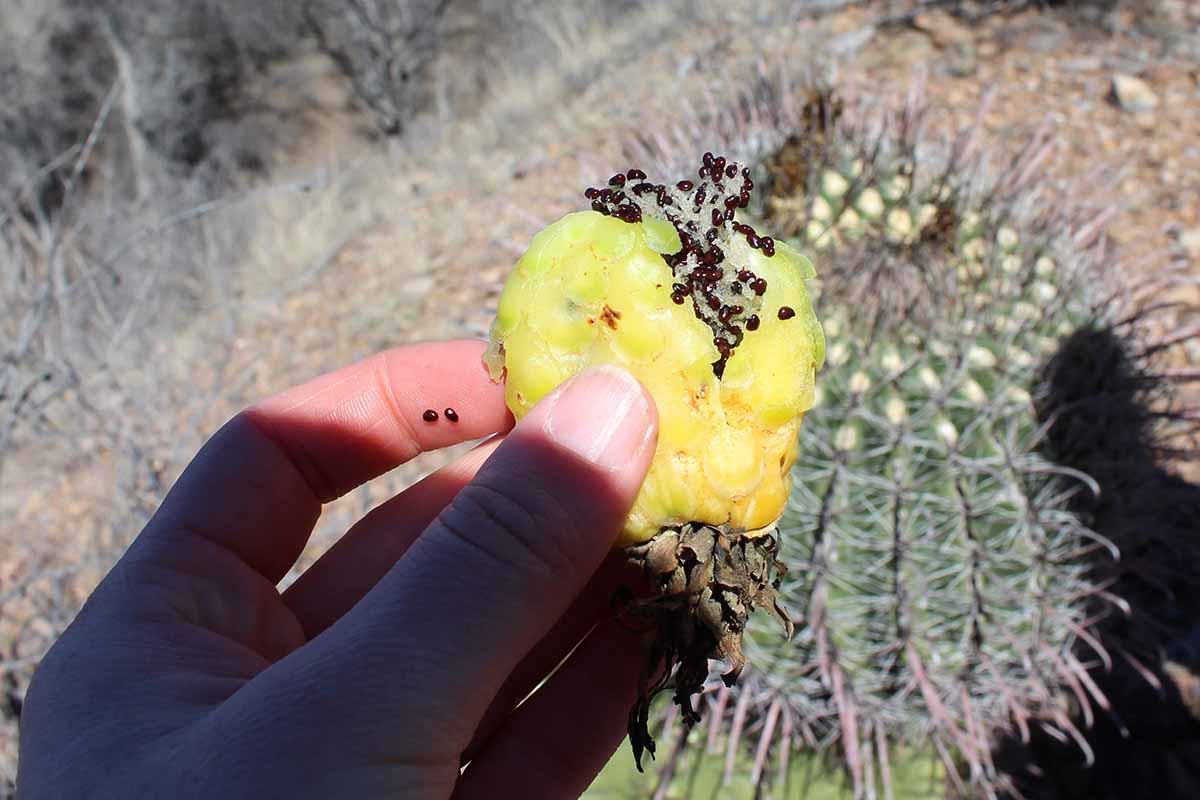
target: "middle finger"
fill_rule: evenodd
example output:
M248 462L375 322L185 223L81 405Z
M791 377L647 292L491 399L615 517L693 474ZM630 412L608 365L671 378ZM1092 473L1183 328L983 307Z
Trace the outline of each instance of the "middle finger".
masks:
M470 482L483 464L504 438L497 436L481 444L450 464L440 469L373 509L353 526L283 593L284 602L297 617L310 640L342 617L385 575L458 492Z

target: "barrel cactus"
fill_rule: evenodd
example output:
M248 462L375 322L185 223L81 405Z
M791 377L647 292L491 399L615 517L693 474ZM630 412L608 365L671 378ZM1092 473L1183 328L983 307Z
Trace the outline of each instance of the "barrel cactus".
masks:
M967 782L991 783L989 732L1000 725L1059 715L1057 684L1087 685L1084 669L1070 648L1089 626L1084 600L1092 591L1080 556L1085 548L1106 546L1066 506L1073 488L1059 477L1064 472L1037 452L1040 430L1031 397L1038 360L1057 339L1059 325L1083 318L1087 309L1066 307L1048 315L1034 297L1051 291L1034 274L1038 257L1031 254L1011 277L992 259L978 279L965 282L959 308L944 306L932 320L898 319L869 339L870 329L831 314L829 367L809 426L802 432L795 490L781 529L794 573L783 589L784 602L806 621L789 647L763 642L770 678L805 700L796 710L818 742L835 736L855 780L865 781L867 762L887 757L878 740L927 741L947 760L948 776L965 767ZM1104 698L1083 696L1082 708ZM1073 722L1062 715L1061 726L1071 731ZM1002 249L994 240L984 254ZM988 298L981 309L969 300Z
M795 747L819 753L855 796L892 796L899 765L924 764L931 783L914 796L1001 796L1015 785L995 754L1002 743L1052 738L1085 765L1096 758L1089 730L1113 705L1103 678L1118 657L1100 638L1104 619L1121 616L1129 605L1107 589L1096 563L1114 563L1119 554L1078 500L1101 490L1095 479L1047 446L1047 435L1065 409L1054 404L1043 367L1067 336L1080 329L1114 329L1126 311L1102 265L1103 244L1095 219L1082 222L1047 202L1038 181L1048 142L1039 139L999 171L968 159L970 134L937 148L922 139L913 106L874 131L839 119L840 105L825 93L792 118L794 136L777 136L755 172L766 188L758 213L772 230L814 257L819 275L817 305L828 339L826 367L818 377L815 405L802 429L791 499L780 526L782 557L790 566L779 593L797 628L789 642L750 632L748 650L755 668L735 690L712 684L706 698L708 750L727 748L727 780L748 757L756 792L783 787ZM662 785L685 772L672 758Z

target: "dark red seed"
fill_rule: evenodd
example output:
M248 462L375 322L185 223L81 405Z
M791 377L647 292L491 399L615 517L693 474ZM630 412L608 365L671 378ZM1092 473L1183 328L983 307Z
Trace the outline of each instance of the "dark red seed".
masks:
M720 300L715 297L709 297L708 304L711 310L718 310L721 306Z
M750 171L748 167L743 169L742 168L741 173L744 178L749 179L750 175Z
M726 159L723 157L716 157L712 164L712 170L717 179L723 174L726 164Z
M432 423L437 421L439 416L435 410L431 409L426 409L422 415L424 421Z
M605 206L601 201L597 200L593 200L591 206L593 210L603 214L607 214L607 210Z
M711 215L712 225L716 226L721 224L723 217L722 212L718 209L712 209Z
M767 288L767 283L765 279L761 278L757 278L751 283L751 287L757 296L761 296L764 294Z
M746 240L750 247L754 249L758 249L761 245L761 241L755 234L751 233L746 235Z
M733 209L738 206L740 201L738 197L730 196L725 199L724 204L727 209Z
M760 320L757 315L753 315L747 319L746 324L746 329L749 331L754 331L758 329L760 325Z
M686 191L690 191L694 186L693 182L689 180L681 180L676 185L679 190Z
M599 194L599 190L595 188L588 188L584 193L585 198L591 200L596 199Z
M747 283L751 281L755 278L754 274L748 270L741 270L738 274L738 279L743 282Z
M672 301L678 305L682 305L685 301L685 295L677 292L672 294Z
M732 292L739 295L742 291L742 284L735 282L730 287Z
M445 416L450 422L455 423L459 421L459 416L456 411L452 408L447 408L443 411Z
M721 323L727 323L733 318L733 311L731 307L727 306L722 306L718 313L718 318Z
M787 320L793 318L795 315L795 311L791 307L783 306L778 310L778 318L781 320Z
M743 306L739 305L733 305L732 308L734 315L741 314L745 310Z
M743 208L746 208L749 204L750 198L750 194L745 191L740 193L738 200L738 205Z
M639 169L634 168L627 171L626 175L631 180L643 180L647 177L645 172Z
M633 192L638 195L651 191L655 188L654 185L648 182L636 183L632 188Z
M725 173L727 177L731 179L736 177L737 173L737 168L735 164L731 164L727 166Z
M611 186L619 187L624 185L626 181L626 177L622 174L616 174L607 182Z
M703 164L707 167L713 164L714 158L713 153L710 151L704 153L702 160Z
M725 221L733 221L735 213L733 209L728 209L724 212L723 217Z

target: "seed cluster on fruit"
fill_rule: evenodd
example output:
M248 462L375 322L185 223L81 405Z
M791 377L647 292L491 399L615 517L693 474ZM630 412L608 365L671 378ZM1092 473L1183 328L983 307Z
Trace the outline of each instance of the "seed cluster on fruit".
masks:
M634 224L652 216L668 220L675 228L681 245L679 250L664 256L675 278L671 288L671 301L682 306L690 296L697 317L711 327L719 357L712 365L718 379L746 333L760 329L761 299L768 289L768 280L729 259L733 237L740 237L751 249L759 250L769 258L777 253L774 238L758 234L751 225L736 220L735 213L749 205L753 183L749 168L707 151L697 172L698 181L680 180L673 185L649 183L645 172L635 168L613 175L605 188L589 187L584 194L594 211ZM795 310L784 305L776 314L781 321L795 317Z

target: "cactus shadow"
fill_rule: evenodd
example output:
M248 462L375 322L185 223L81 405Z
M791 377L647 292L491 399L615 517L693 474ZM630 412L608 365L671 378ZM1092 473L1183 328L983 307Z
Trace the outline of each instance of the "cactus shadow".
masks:
M1084 328L1065 338L1043 368L1036 412L1050 427L1040 449L1051 461L1091 475L1101 491L1078 491L1071 507L1090 527L1116 545L1120 558L1099 549L1086 564L1093 580L1124 601L1128 608L1118 611L1107 599L1094 598L1095 613L1103 615L1095 630L1111 661L1109 668L1085 642L1077 647L1081 662L1092 665L1089 674L1112 705L1109 712L1097 708L1094 724L1083 732L1094 755L1090 766L1077 743L1060 740L1034 725L1028 743L1014 736L1001 741L994 752L996 766L1013 780L1016 791L1008 796L1039 800L1200 797L1200 489L1165 468L1160 409L1150 401L1163 395L1163 381L1152 373L1148 358L1111 328Z

